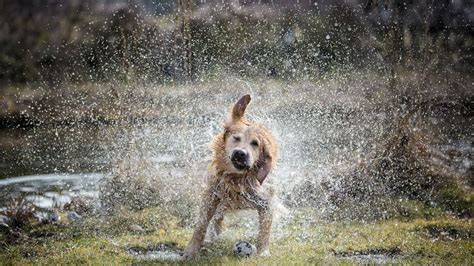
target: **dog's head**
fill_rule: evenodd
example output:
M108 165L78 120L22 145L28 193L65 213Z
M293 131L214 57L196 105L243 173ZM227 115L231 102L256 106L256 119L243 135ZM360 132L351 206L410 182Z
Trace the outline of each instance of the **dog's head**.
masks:
M261 184L272 169L274 160L276 155L276 144L274 139L270 132L266 128L259 124L247 121L244 117L245 110L251 99L250 95L244 95L233 107L229 117L225 123L224 128L223 136L222 134L224 154L221 154L226 157L225 164L226 171L239 174L254 173Z

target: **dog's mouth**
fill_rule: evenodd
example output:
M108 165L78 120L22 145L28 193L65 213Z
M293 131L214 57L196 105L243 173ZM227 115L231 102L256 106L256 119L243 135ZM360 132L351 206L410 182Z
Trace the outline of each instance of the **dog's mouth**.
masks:
M246 162L232 158L231 161L234 167L238 170L246 170L250 169L250 167Z

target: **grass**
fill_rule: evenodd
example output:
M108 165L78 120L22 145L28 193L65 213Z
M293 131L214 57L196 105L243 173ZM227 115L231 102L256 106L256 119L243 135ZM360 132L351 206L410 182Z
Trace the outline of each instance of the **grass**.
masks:
M360 255L385 255L386 262L422 264L471 264L474 260L474 245L472 220L454 218L443 214L431 218L395 219L378 221L369 223L351 222L316 222L310 219L302 219L307 210L297 210L292 217L276 230L271 246L272 256L267 258L254 257L242 259L233 255L232 246L246 229L235 225L238 220L234 217L228 220L229 227L219 240L201 250L200 256L192 260L178 262L184 264L224 264L228 265L329 263L348 264L359 262L355 259ZM180 227L176 218L162 213L155 209L146 209L138 212L117 215L110 219L88 218L78 225L64 223L57 225L35 225L23 229L26 238L17 244L6 244L7 236L3 234L0 243L0 260L12 264L91 264L170 263L177 261L139 261L126 250L131 247L137 250L146 250L161 243L178 250L183 249L190 238L193 229ZM138 224L144 228L143 233L129 230L129 224ZM244 238L255 244L255 237L251 236Z

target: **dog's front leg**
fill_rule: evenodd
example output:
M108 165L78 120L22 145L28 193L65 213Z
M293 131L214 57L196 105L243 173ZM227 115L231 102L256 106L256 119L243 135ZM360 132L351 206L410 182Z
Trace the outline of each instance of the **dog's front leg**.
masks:
M224 213L223 208L218 207L217 210L208 227L207 233L205 237L204 244L208 243L208 244L212 243L216 240L223 230L223 225Z
M192 238L185 249L183 254L185 258L190 258L196 255L199 251L202 246L206 233L209 223L216 212L217 206L220 201L218 197L210 190L205 192L206 196L203 198L198 221L195 228Z
M257 246L257 251L258 255L263 256L269 256L270 254L269 247L269 243L270 233L272 222L272 214L271 210L267 209L260 209L258 210L259 220L259 232Z

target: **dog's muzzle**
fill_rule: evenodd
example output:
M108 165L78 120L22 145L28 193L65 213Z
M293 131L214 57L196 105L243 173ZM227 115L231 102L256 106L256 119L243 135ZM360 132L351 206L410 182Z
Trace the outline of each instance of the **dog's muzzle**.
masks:
M233 151L231 157L231 161L233 165L236 169L241 170L249 169L250 167L248 160L248 154L245 150L237 149Z

